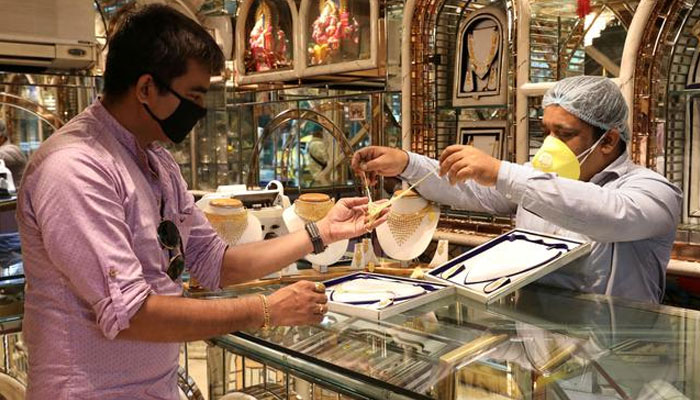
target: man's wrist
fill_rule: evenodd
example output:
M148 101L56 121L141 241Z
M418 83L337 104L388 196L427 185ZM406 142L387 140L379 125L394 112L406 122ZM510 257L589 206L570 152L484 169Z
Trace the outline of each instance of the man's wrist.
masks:
M263 318L263 322L261 328L263 331L269 329L271 325L271 317L268 300L265 295L259 294L258 297L261 303L263 313L262 314Z
M320 233L321 238L325 247L333 243L332 236L330 232L330 224L326 218L319 220L316 224Z
M402 161L404 161L403 167L398 175L399 176L401 176L406 170L407 169L410 162L410 157L407 151L403 149L400 149L400 150L402 154Z
M318 254L324 251L328 247L328 243L331 243L328 239L328 234L322 234L318 223L312 222L307 222L304 228L309 237L312 244L313 248L312 250L313 254ZM323 239L325 235L326 240ZM320 225L323 227L323 224Z

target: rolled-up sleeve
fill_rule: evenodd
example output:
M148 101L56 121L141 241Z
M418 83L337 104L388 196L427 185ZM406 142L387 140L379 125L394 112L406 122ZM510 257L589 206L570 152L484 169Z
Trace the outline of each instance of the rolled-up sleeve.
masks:
M203 287L213 290L220 288L220 277L222 262L227 245L218 235L206 218L203 212L197 207L193 205L192 209L191 226L187 243L186 253L187 267L190 272Z
M144 280L143 268L134 251L132 233L126 221L122 195L116 176L109 169L109 161L97 159L87 154L72 151L60 151L51 155L46 161L47 166L34 174L36 189L27 194L46 250L52 262L65 278L74 293L93 308L96 318L96 322L106 338L114 339L120 331L128 328L130 320L153 291L152 287Z
M540 172L527 165L518 165L503 161L498 178L497 189L512 200L517 202L526 210L561 227L587 236L599 242L626 242L651 238L674 230L679 220L682 196L680 190L661 176L650 171L642 170L634 174L629 174L619 186L614 188L602 187L596 184L563 178L551 173Z

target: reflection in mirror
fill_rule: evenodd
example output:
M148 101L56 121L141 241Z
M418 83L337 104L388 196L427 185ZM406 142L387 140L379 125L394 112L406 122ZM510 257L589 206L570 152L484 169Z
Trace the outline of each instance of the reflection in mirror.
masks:
M619 75L620 62L626 36L628 10L636 7L636 1L607 3L592 1L592 12L584 18L577 17L575 3L556 1L532 1L532 11L530 45L531 56L530 67L531 82L549 82L583 74L615 77Z

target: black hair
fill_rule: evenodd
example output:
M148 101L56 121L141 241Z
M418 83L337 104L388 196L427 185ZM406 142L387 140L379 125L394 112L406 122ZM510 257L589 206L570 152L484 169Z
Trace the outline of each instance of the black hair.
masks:
M608 132L608 131L609 130L592 125L591 124L593 137L594 142L600 139L604 134Z
M144 7L126 6L117 17L108 42L109 47L104 74L104 95L118 97L126 93L138 80L143 74L152 74L160 91L164 90L163 85L171 85L173 79L183 75L187 72L187 62L191 59L208 68L212 75L218 75L224 67L224 55L210 34L196 22L167 5L152 4Z

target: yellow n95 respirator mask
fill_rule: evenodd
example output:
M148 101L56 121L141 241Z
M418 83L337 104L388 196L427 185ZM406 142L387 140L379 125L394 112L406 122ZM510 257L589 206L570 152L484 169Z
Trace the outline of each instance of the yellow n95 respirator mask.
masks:
M588 149L577 156L573 152L563 141L549 134L545 139L542 146L535 155L532 161L533 167L543 172L556 173L558 176L575 180L579 180L581 166L586 160L591 153L598 145L605 135L603 135ZM582 157L583 161L579 161Z

